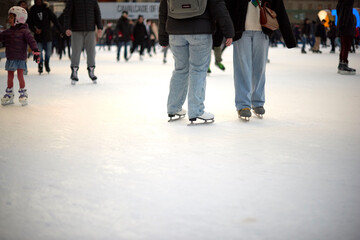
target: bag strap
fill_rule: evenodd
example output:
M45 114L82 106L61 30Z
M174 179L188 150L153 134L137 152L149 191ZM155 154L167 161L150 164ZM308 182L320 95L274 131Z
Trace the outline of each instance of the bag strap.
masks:
M260 9L262 9L262 7L258 0L256 0L257 3Z

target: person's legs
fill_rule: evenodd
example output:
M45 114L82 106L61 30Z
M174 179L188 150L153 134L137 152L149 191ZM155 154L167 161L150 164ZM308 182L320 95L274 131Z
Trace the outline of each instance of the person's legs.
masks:
M122 40L121 42L120 40L117 45L117 60L118 62L120 60L120 56L121 48L123 44Z
M245 31L240 39L234 42L233 45L234 51L233 55L234 73L235 97L235 105L237 110L240 110L244 108L251 108L251 95L252 89L251 84L252 80L253 62L252 54L253 42L253 31Z
M128 42L126 41L123 42L124 48L124 59L127 60L128 60L128 56L127 58L128 52Z
M80 57L82 50L84 46L84 33L82 32L72 32L71 41L72 52L71 57L71 67L79 67L80 61Z
M186 35L186 39L188 40L189 44L189 87L188 102L189 112L188 110L189 119L194 118L201 116L204 112L204 105L206 84L206 76L210 60L212 44L212 34L200 34L198 35Z
M340 57L340 62L348 63L348 56L351 46L351 39L353 38L346 36L342 36L341 39L341 49L339 57Z
M7 88L8 87L10 89L14 88L13 87L14 71L8 71Z
M189 44L183 35L169 35L169 44L174 56L175 64L175 68L172 75L170 83L170 87L167 105L167 110L168 114L173 114L178 112L181 110L186 98L188 90L189 74Z
M94 30L89 32L85 32L84 35L84 47L86 51L87 59L87 66L90 67L95 67L95 56L96 38Z
M255 32L253 40L252 57L252 88L251 99L252 107L256 107L263 106L265 102L265 79L266 67L268 48L269 45L268 36L262 32Z
M19 81L19 85L20 89L21 89L25 88L25 84L24 75L23 76L24 70L22 69L18 69L17 72L17 77Z
M47 72L50 72L50 68L49 63L52 50L52 42L50 41L46 43L44 44L46 44L45 47L45 67Z

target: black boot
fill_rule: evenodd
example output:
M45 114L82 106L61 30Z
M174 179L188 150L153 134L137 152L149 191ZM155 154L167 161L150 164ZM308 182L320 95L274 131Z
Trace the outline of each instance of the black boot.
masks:
M45 62L45 66L46 72L50 73L50 71L49 62Z
M94 73L95 66L91 66L87 68L88 72L88 74L92 81L93 80L95 83L97 79L97 75L96 77Z
M338 66L338 73L342 75L354 75L356 74L356 70L352 68L348 67L348 63L344 62L341 61Z
M78 78L78 74L77 74L79 67L75 66L73 66L72 68L71 66L71 71L72 71L71 75L70 79L71 77L72 83L74 86L75 82L79 80Z
M38 71L40 75L43 71L43 63L39 63L38 66Z

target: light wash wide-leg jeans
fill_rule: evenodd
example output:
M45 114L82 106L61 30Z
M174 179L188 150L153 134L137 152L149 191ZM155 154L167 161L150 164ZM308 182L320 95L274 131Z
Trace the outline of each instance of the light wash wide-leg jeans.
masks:
M233 55L234 73L235 95L235 101L236 109L239 110L247 108L263 106L265 102L265 73L268 54L269 40L268 36L261 31L244 31L244 32L241 38L233 43L234 49Z
M197 35L170 35L169 40L170 48L173 54L175 62L175 66L170 83L170 89L167 106L167 110L169 114L173 114L181 110L187 96L188 94L188 115L189 119L198 117L204 113L204 106L207 70L210 62L211 49L212 45L212 38L211 34L199 34Z

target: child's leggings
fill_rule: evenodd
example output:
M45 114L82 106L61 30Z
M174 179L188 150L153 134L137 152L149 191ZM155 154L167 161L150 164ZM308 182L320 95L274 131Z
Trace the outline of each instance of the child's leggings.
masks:
M17 69L17 75L19 82L20 89L21 88L25 88L25 82L23 74L24 70L22 69ZM13 88L14 71L8 71L8 88Z

